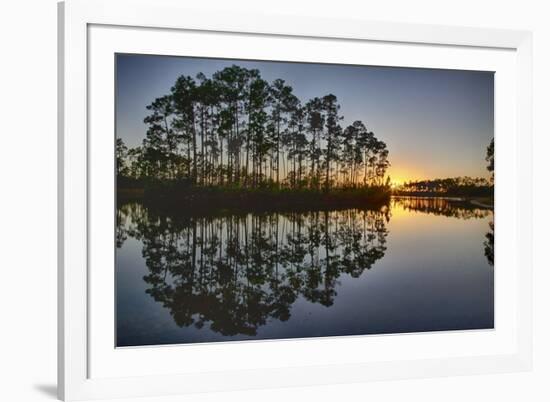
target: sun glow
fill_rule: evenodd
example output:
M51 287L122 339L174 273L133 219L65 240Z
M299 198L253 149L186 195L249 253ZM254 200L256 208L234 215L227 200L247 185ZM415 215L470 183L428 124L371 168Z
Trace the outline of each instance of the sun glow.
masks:
M425 172L420 169L416 168L412 166L400 166L392 165L388 170L388 174L390 177L391 187L394 189L399 187L403 185L407 182L418 180L430 176Z
M390 186L392 189L396 189L400 187L404 183L396 181L392 181L390 184Z

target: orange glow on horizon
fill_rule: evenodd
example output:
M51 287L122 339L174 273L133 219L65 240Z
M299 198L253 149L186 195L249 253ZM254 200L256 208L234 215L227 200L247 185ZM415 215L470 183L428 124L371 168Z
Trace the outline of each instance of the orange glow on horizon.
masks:
M407 182L411 182L425 180L431 180L465 176L464 174L445 174L439 173L435 174L424 171L420 169L408 166L398 166L394 165L390 167L386 173L386 177L390 177L391 188L395 188L401 186ZM489 174L479 175L478 177L489 179Z
M425 179L427 178L427 175L417 169L409 167L391 166L386 173L390 178L393 188L400 186L406 182Z

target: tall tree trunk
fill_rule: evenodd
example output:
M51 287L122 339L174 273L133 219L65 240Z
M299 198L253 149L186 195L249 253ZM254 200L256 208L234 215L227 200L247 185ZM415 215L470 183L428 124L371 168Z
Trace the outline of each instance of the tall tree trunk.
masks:
M326 174L325 181L326 191L330 190L329 189L329 179L330 169L331 149L331 138L329 133L329 136L327 144L327 148L326 165Z
M193 179L193 184L196 185L197 181L197 137L196 133L195 122L194 111L193 111L191 116L192 122L191 121L192 131L193 153L193 173L192 175Z
M276 177L277 187L279 187L280 178L279 177L279 157L280 137L280 110L277 116L277 132L276 151L277 155L276 168L277 169L276 173Z
M205 142L206 120L204 110L204 106L201 110L201 126L202 124L201 131L201 170L200 181L201 185L204 185L205 177L205 155L204 148Z
M239 147L235 149L235 171L236 169L235 175L235 179L237 183L240 181L240 147ZM235 111L235 118L236 136L236 140L239 141L239 118L238 101L236 102Z
M249 112L248 119L248 126L246 138L246 152L245 173L245 187L248 186L249 177L249 157L250 137L250 114Z

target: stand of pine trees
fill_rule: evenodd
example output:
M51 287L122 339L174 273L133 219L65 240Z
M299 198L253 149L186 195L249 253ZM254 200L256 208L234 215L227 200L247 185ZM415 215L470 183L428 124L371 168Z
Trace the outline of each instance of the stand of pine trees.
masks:
M205 187L256 189L312 189L325 191L387 186L390 180L384 176L389 165L387 144L380 140L360 121L342 128L337 97L332 94L312 99L304 103L294 95L292 87L280 78L270 83L261 77L259 70L248 69L233 65L215 73L210 78L201 73L195 77L181 76L176 80L169 93L152 101L147 107L149 113L144 121L148 127L143 143L135 148L128 148L119 137L116 142L117 172L122 184L133 180L141 182L175 182L192 188Z

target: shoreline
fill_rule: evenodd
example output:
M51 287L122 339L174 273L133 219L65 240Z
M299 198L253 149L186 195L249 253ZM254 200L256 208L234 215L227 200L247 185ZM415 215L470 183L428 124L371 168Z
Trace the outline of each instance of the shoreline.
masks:
M149 188L138 187L134 188L118 188L116 194L117 204L121 205L132 202L141 202L145 205L160 210L180 210L184 208L187 214L221 213L232 212L238 213L251 212L271 212L275 211L286 212L296 212L332 210L354 208L376 210L388 206L392 199L443 199L450 203L468 207L487 209L494 209L493 197L439 195L431 194L395 194L383 187L374 187L359 189L334 189L328 192L321 190L301 189L303 190L273 189L206 188L186 188L182 189L153 187Z
M117 204L121 205L130 202L141 202L156 209L163 209L167 210L184 207L189 214L223 211L243 212L280 211L302 211L327 210L353 208L372 209L379 209L388 205L391 199L391 192L381 187L374 187L362 189L337 189L327 192L320 190L259 189L259 190L207 188L184 189L156 188L117 188Z
M452 203L466 203L473 206L486 209L494 209L494 198L492 197L467 196L433 195L421 195L413 194L415 195L392 194L391 198L400 198L407 199L405 198L428 199L443 199Z

